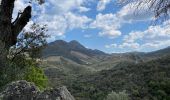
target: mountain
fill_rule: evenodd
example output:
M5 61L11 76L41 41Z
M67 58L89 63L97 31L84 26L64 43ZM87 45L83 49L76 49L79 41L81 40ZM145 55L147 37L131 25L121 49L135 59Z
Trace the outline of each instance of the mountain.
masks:
M43 51L43 60L42 65L47 76L50 82L50 86L59 86L66 85L71 92L75 96L77 100L103 100L106 96L106 95L112 91L120 92L121 91L126 90L130 97L133 97L132 100L153 100L154 98L158 98L157 100L163 100L159 98L163 98L165 100L170 100L169 98L165 99L169 93L170 80L169 82L170 76L169 72L170 68L170 47L156 51L147 53L143 52L135 52L121 53L107 54L99 50L95 50L89 49L85 47L77 41L73 40L74 41L67 42L62 40L58 40L49 44ZM158 86L163 86L163 89Z
M48 64L51 64L51 58L57 58L55 57L62 58L64 59L60 59L60 64L61 62L62 64L62 60L67 61L68 65L73 65L77 64L79 67L80 68L85 68L83 67L89 68L92 70L100 71L103 70L112 68L118 64L122 62L126 62L139 63L146 62L170 54L170 47L156 51L152 52L144 53L146 52L136 52L118 53L108 54L103 52L99 50L94 50L87 48L75 40L68 42L61 40L56 40L56 41L49 43L47 47L43 50L43 57L44 59L49 61L50 63ZM54 66L59 66L54 63L53 64L53 65ZM66 67L64 65L62 66ZM54 62L56 61L52 61Z
M146 56L151 57L158 57L165 56L170 54L170 45L169 47L159 50L147 53L146 52Z
M73 40L73 41L68 42L61 40L57 40L53 42L48 44L48 46L43 50L42 55L43 53L43 58L46 58L50 56L61 56L71 60L79 64L87 64L95 62L99 62L98 61L99 56L105 56L109 55L103 52L102 51L89 49L85 47L77 41Z

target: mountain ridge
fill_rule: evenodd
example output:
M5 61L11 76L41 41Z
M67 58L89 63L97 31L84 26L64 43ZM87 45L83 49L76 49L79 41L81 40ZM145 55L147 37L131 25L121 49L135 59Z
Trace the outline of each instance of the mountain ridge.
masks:
M135 52L119 53L115 53L109 54L99 50L95 49L91 49L87 48L77 41L75 40L73 40L69 42L67 42L63 40L56 40L56 41L49 43L45 49L43 50L42 55L43 53L43 58L46 58L50 56L62 56L75 62L79 64L88 64L100 62L106 60L124 59L135 60L136 63L146 61L157 58L157 57L164 56L168 54L170 54L170 47L169 47L155 51L149 52ZM113 59L110 59L111 58Z
M42 51L43 58L45 58L49 56L62 56L70 59L80 64L85 64L90 61L88 59L90 59L93 61L99 56L105 56L109 55L99 50L95 50L89 49L85 47L77 41L75 40L68 42L61 40L56 40L56 41L49 43L46 48ZM87 59L83 59L85 58L89 58Z

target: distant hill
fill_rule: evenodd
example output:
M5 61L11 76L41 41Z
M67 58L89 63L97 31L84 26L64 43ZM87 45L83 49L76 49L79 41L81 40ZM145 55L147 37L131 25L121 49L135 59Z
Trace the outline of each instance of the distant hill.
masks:
M61 40L57 40L53 42L48 44L48 46L43 50L43 54L42 52L44 58L51 56L61 56L74 61L80 64L86 64L94 62L99 60L100 59L96 59L100 56L105 56L109 55L103 52L102 51L89 49L85 47L77 41L73 40L73 41L68 42Z
M124 62L120 63L111 69L107 70L103 70L98 72L91 75L87 75L83 77L81 76L71 84L74 84L74 86L69 86L70 84L67 85L75 97L82 98L79 100L104 100L105 97L106 99L107 94L113 91L118 92L126 90L126 91L129 95L131 99L129 100L170 100L170 95L169 97L170 89L170 56L167 56L139 64L130 63L128 62Z
M170 47L156 51L147 53L143 52L136 52L120 53L108 54L103 52L99 50L95 50L89 49L84 46L77 41L73 40L74 41L67 42L62 40L58 40L49 44L43 51L43 61L42 65L46 74L50 81L50 86L59 86L66 85L71 92L75 96L77 100L102 100L109 92L114 91L118 92L120 91L127 90L128 94L130 94L130 97L133 97L132 100L152 100L153 98L157 98L157 95L163 96L166 96L169 92L170 81L169 80L170 76L169 72L170 68L170 53ZM164 84L166 88L154 87L155 86L159 86ZM162 100L161 98L156 100ZM163 100L169 100L168 98Z
M159 50L147 53L146 52L146 56L151 57L158 57L165 56L170 54L170 45L169 47Z
M87 48L75 40L68 42L61 40L56 40L56 41L49 43L47 46L43 51L43 58L47 60L50 59L52 58L50 57L62 57L65 59L70 60L72 61L70 62L69 60L70 65L74 64L75 63L79 65L79 66L86 65L86 66L96 70L97 71L103 70L105 69L109 69L113 67L121 62L132 62L137 64L138 63L146 62L170 54L170 47L156 51L147 53L143 52L136 52L118 53L108 54L103 52L99 50L94 50ZM63 59L62 60L59 61L62 61Z

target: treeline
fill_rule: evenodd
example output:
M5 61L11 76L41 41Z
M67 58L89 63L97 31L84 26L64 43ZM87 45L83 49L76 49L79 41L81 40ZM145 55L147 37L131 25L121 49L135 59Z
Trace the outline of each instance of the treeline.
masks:
M77 100L103 100L107 98L108 94L112 93L113 92L118 93L123 91L127 91L124 93L127 94L130 99L131 100L170 100L170 56L166 56L166 57L159 58L156 60L150 61L145 63L135 64L133 63L123 62L117 65L117 66L110 70L105 70L100 72L93 75L81 76L71 84L71 83L67 84L69 87L69 89L76 98L77 96Z

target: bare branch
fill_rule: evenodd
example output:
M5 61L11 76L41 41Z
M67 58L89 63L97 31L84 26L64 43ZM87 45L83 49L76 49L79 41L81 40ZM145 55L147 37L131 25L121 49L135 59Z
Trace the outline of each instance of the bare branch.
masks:
M169 16L170 6L170 0L119 0L117 1L123 4L134 3L135 3L136 10L137 9L141 9L139 8L143 6L141 5L146 5L147 4L148 5L150 9L147 10L153 10L155 14L155 18L160 18L162 16L166 17Z

